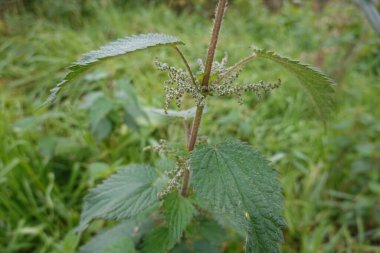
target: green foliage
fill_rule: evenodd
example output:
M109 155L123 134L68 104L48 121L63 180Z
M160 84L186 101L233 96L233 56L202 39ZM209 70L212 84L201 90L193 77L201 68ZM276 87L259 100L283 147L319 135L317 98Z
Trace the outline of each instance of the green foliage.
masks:
M112 126L110 122L106 117L111 111L113 106L112 102L108 99L104 98L98 98L94 103L89 112L89 119L91 127L92 132L96 135L98 139L102 139L106 137L111 131L112 130Z
M134 246L134 244L132 240L127 238L123 238L111 244L109 244L103 249L102 253L135 253Z
M121 170L117 173L95 188L85 197L84 208L82 212L80 225L78 229L82 231L86 228L91 220L96 218L111 219L121 219L130 218L151 207L158 202L157 194L163 189L166 179L165 177L160 177L153 167L145 165L131 165L126 168Z
M112 228L102 232L95 236L88 242L80 248L80 253L135 253L134 247L134 243L131 239L134 235L134 230L136 226L135 222L130 221L126 221Z
M172 248L180 239L184 229L191 220L193 211L191 202L185 199L188 195L190 173L189 169L194 171L193 181L196 192L207 206L215 212L226 212L233 215L233 222L246 232L246 252L252 253L263 252L279 252L278 243L283 242L281 229L285 224L281 215L282 199L281 191L274 172L263 158L246 145L237 141L199 148L190 156L190 169L181 155L183 151L178 149L172 150L178 160L167 188L163 190L163 184L156 185L157 178L162 179L150 166L132 166L115 175L93 190L86 196L79 231L83 231L93 218L116 219L132 218L140 212L156 203L158 198L170 194L165 200L163 205L167 226L154 229L144 240L143 252L165 252ZM198 75L196 79L185 56L179 48L175 47L187 70L178 69L167 64L155 60L158 70L167 71L170 79L165 83L176 87L165 86L165 94L164 111L167 115L170 100L174 100L179 108L182 104L186 93L194 100L196 111L190 133L186 132L189 152L192 152L197 141L200 124L208 95L215 93L221 96L234 95L242 102L242 92L255 92L261 97L262 91L267 94L281 85L260 83L246 86L231 86L240 74L239 67L256 56L266 58L281 64L297 76L310 94L324 122L332 103L332 81L313 68L263 50L255 50L254 54L227 69L227 56L220 62L214 60L217 43L228 0L219 0L216 9L213 30L205 63L200 63L200 75L204 75L201 83ZM182 43L175 37L159 34L150 34L128 37L111 43L98 50L85 55L73 65L63 81L52 90L47 102L53 101L63 85L73 80L93 66L108 58L159 45L174 45ZM108 135L112 127L110 122L106 117L113 109L112 101L99 97L90 108L90 120L93 132L101 139ZM127 125L137 128L137 124L129 119L131 110L124 115L129 116L125 121ZM162 145L157 147L157 151L170 152ZM181 197L169 193L181 189Z
M69 67L69 71L66 75L63 81L56 85L56 87L52 89L49 97L45 103L48 103L53 101L62 88L64 86L73 81L77 78L82 74L102 61L110 58L123 55L143 49L165 45L171 45L182 44L182 42L177 38L173 36L162 34L145 34L141 35L137 35L123 38L116 41L110 43L102 47L98 50L86 54L72 65Z
M102 140L108 137L112 132L115 129L124 123L131 131L139 132L140 128L140 123L137 121L148 121L147 115L141 107L136 97L134 89L129 80L119 79L114 82L114 88L111 95L107 95L106 92L100 91L95 91L89 92L83 97L81 102L78 107L88 111L89 122L91 131L97 140ZM123 115L120 120L119 115Z
M129 78L143 105L162 108L162 76L153 71L150 54L133 55L125 61L121 58L99 66L107 78L94 81L95 71L85 75L75 90L66 90L71 100L65 99L59 104L35 112L32 106L38 106L52 80L60 78L62 67L79 55L115 38L144 31L161 31L171 34L180 34L184 41L192 41L191 50L183 49L190 59L198 59L210 34L203 17L196 12L178 16L163 5L154 8L133 1L137 7L115 5L110 1L101 1L107 5L90 11L91 16L75 15L80 22L80 27L73 18L73 11L65 12L70 23L63 16L33 15L27 12L17 16L7 11L0 23L0 145L0 252L51 252L57 253L76 252L77 245L87 242L90 237L115 223L96 221L80 236L71 230L77 226L82 204L82 198L95 183L109 176L123 164L156 162L157 155L140 150L146 146L156 144L160 138L182 143L184 138L181 119L167 120L149 115L151 125L140 125L140 134L126 130L122 117L124 109L117 106L111 89L119 78ZM268 15L260 6L260 1L237 0L247 3L241 10L231 1L223 30L221 47L217 55L218 60L227 51L232 62L247 54L245 46L253 42L262 48L273 48L287 55L300 55L330 73L346 64L349 71L343 74L338 91L339 106L330 121L327 134L320 129L318 122L309 116L307 97L283 79L284 86L272 96L264 96L261 104L250 93L243 97L251 103L239 106L233 100L226 98L208 100L209 113L202 120L202 135L208 133L211 141L231 135L253 144L271 161L279 173L286 198L283 212L287 222L286 241L281 247L281 252L292 253L324 252L328 253L361 252L379 252L379 175L378 171L379 127L379 104L378 67L379 51L376 34L372 32L356 6L341 0L331 1L323 12L316 14L307 1L299 6L286 4L280 15ZM171 252L186 253L203 251L233 253L242 252L242 238L231 229L222 229L213 249L203 239L211 240L214 231L207 229L200 234L195 228L203 216L211 217L208 213L200 212L186 229L184 238ZM106 116L112 123L112 134L97 142L88 124L89 109L81 110L77 105L82 95L100 91L116 106L119 118L115 123L113 111ZM239 79L243 82L252 82L252 77L271 80L284 75L280 67L264 71L259 70L243 72ZM172 64L180 64L171 50L157 51L157 56ZM53 6L62 6L71 1L43 1L43 8L50 13ZM356 48L347 64L342 59L352 45ZM164 222L157 210L154 214L156 226ZM229 225L224 215L214 215L218 222ZM147 228L136 227L146 237ZM138 248L142 243L139 239L133 240ZM130 102L130 97L119 101Z
M333 108L335 102L334 81L323 74L315 68L301 63L299 61L291 60L287 58L279 56L273 52L265 50L258 50L258 49L253 52L259 57L270 60L279 64L287 70L292 73L297 77L300 82L302 86L310 96L317 111L322 120L326 123L328 116Z
M213 245L209 242L205 240L199 240L194 242L194 252L201 253L218 253L220 252L218 248Z
M164 227L161 227L154 229L145 237L143 247L142 253L164 253L173 248L176 242L172 236L171 236L168 228Z
M169 228L169 235L176 243L180 240L184 230L189 223L190 223L193 216L194 211L195 211L193 206L189 199L182 197L178 192L173 192L166 197L163 203L163 210L168 228Z
M279 252L278 243L283 241L282 236L281 229L285 224L281 215L282 203L282 198L281 189L276 174L265 159L246 144L239 141L230 141L212 145L203 145L197 148L190 157L190 163L193 173L192 181L194 189L201 201L215 212L232 215L239 224L247 232L246 252L253 253L266 252L270 253L275 252Z

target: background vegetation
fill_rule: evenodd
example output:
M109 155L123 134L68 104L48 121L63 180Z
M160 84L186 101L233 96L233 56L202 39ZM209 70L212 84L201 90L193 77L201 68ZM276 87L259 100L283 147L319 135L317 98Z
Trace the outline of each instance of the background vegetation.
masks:
M82 198L89 188L123 165L136 162L155 162L158 157L150 151L140 152L144 147L155 144L169 135L176 141L184 139L181 122L171 121L143 112L144 108L155 107L162 108L164 75L154 70L152 62L155 55L161 60L180 65L174 51L158 49L118 60L109 61L74 84L59 102L48 108L36 110L46 97L50 88L64 75L66 66L81 55L119 37L138 33L159 32L177 35L188 44L185 51L194 63L206 51L209 35L211 10L207 5L212 1L168 1L98 0L78 1L35 0L31 1L0 1L1 16L0 23L0 252L73 252L101 227L113 225L99 221L92 224L87 232L82 235L75 234L74 229L78 224ZM285 195L285 215L288 226L282 252L380 252L380 61L380 40L356 6L345 0L329 1L322 10L313 1L297 4L286 1L276 13L271 13L258 1L236 0L231 3L224 25L218 60L227 52L233 61L245 57L251 45L276 51L318 66L337 80L337 107L326 131L311 109L309 99L294 85L295 81L281 69L257 62L250 63L251 71L244 71L241 81L282 78L284 85L272 95L259 102L254 96L246 96L246 104L242 107L233 100L211 100L202 133L213 139L234 135L252 144L272 160L280 175ZM241 247L231 237L226 242L224 252L241 252ZM107 121L103 127L94 127L95 120Z

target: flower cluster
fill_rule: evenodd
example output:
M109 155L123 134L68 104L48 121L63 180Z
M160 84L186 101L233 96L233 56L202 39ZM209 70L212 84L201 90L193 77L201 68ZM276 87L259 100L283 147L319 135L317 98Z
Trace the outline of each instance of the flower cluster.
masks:
M223 74L227 69L228 55L226 54L221 61L222 62L214 61L213 63L211 72L213 76L215 74L219 76ZM204 73L205 69L205 64L204 64L202 59L198 59L197 61L197 65L199 68L199 72L198 70L197 75L201 75Z
M165 82L165 97L164 110L167 111L169 106L170 101L175 100L177 107L181 108L182 101L184 94L189 94L195 101L197 105L204 105L205 97L201 92L199 84L194 85L191 76L187 72L181 69L177 69L168 65L168 64L160 62L156 60L155 64L158 70L168 72L170 79ZM177 87L173 87L174 84Z
M149 146L146 147L142 150L147 151L152 151L166 156L169 155L174 155L178 154L179 150L179 149L176 144L168 144L167 140L161 139L157 145Z
M210 81L210 85L206 87L202 87L200 84L205 68L205 66L202 60L198 60L199 71L197 73L197 78L192 78L189 73L182 69L178 69L170 66L166 63L163 63L156 60L155 64L158 70L167 72L169 76L169 80L165 81L165 95L164 110L167 112L170 102L175 101L176 105L181 108L182 101L185 94L190 95L194 100L197 106L205 106L205 99L207 95L228 96L234 95L237 96L238 101L241 105L243 103L242 94L248 92L253 92L260 98L264 95L277 88L281 85L281 79L276 83L266 83L263 81L258 82L260 83L241 85L234 85L234 83L241 73L242 69L238 67L227 67L228 56L225 56L221 62L214 62L212 68Z
M281 80L279 79L277 83L267 83L263 81L258 82L260 83L241 85L224 85L214 84L209 87L208 88L210 93L220 96L223 96L236 95L239 103L241 104L243 103L242 94L245 93L249 92L253 92L260 98L269 93L273 90L281 86Z
M168 194L174 190L180 190L181 186L182 178L184 171L189 169L189 165L188 165L187 161L177 161L175 168L171 171L168 172L167 175L170 179L171 178L166 189L158 193L158 199L162 199Z

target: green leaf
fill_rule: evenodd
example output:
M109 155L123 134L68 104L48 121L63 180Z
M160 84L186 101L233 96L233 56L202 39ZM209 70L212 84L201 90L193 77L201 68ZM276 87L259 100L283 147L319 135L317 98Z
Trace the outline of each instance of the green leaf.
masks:
M112 101L106 98L102 97L100 98L98 98L91 107L89 113L89 117L90 123L93 128L96 128L97 124L104 118L106 117L108 113L112 110L113 106L113 105Z
M91 130L93 135L95 136L98 141L100 141L107 137L111 132L112 130L112 125L111 121L106 118L102 118L95 126L92 126Z
M199 253L219 253L221 252L216 246L211 244L209 241L205 240L198 240L194 242L194 252Z
M126 107L126 110L124 112L124 121L125 123L132 131L139 132L140 128L140 127L134 116L128 111L130 111L129 107Z
M159 176L155 169L147 165L130 165L109 178L100 185L90 191L90 193L85 197L84 206L81 216L81 221L78 230L83 231L92 219L99 218L114 220L118 220L133 217L140 213L142 211L152 206L158 202L157 194L164 189L167 178Z
M173 248L176 242L173 239L170 235L169 229L165 227L160 227L153 230L146 236L144 240L142 253L164 253L168 252L171 248Z
M163 205L164 213L169 231L169 235L176 243L180 240L183 232L186 227L191 221L194 212L194 208L189 199L183 197L177 192L173 192L167 196L164 200Z
M112 244L107 246L102 252L103 253L135 253L134 245L132 240L129 238L125 238L116 241Z
M183 197L177 192L172 192L164 199L163 206L164 214L166 221L166 226L157 228L151 231L144 240L143 253L164 253L168 251L173 248L178 241L180 241L183 232L186 227L191 221L194 211L195 210L189 199Z
M104 93L102 92L97 91L93 92L90 92L85 95L84 96L78 106L78 109L90 109L99 98L103 98L104 97Z
M271 60L281 65L296 76L305 90L309 94L316 109L323 122L326 123L329 114L334 107L335 99L335 85L334 81L325 75L319 70L311 66L303 64L298 61L292 60L288 58L282 57L272 52L265 50L261 50L257 49L253 51L259 57Z
M131 253L135 252L134 248L134 244L131 238L133 236L135 227L136 227L136 223L131 221L126 221L110 229L104 231L97 235L93 238L87 243L80 248L79 253Z
M214 212L228 215L232 215L235 219L246 232L247 236L246 247L246 252L252 253L256 253L267 252L265 253L279 252L278 245L283 239L281 228L285 225L281 215L282 203L282 198L281 189L276 177L276 172L271 168L266 160L249 146L239 141L228 141L215 145L204 145L197 147L190 157L190 165L192 172L192 184L200 200L204 203Z
M169 45L183 44L179 39L175 37L170 35L160 34L143 34L123 38L110 43L102 47L98 50L86 54L72 65L69 67L69 71L61 82L57 84L55 88L51 89L50 95L44 104L49 103L55 99L57 95L63 87L79 77L80 75L104 60L136 51L148 48L164 45Z
M107 98L103 97L98 97L93 103L90 108L89 113L89 119L92 133L96 138L99 141L105 138L111 133L112 129L112 125L111 121L107 119L107 115L112 111L114 105L113 105L112 101Z
M199 223L198 232L199 234L202 239L205 239L216 245L221 245L226 239L226 232L216 221L212 220L203 220ZM220 220L224 220L226 218L224 217L220 217Z
M176 161L165 156L165 157L162 158L156 161L154 165L155 167L156 168L163 173L167 173L171 171L175 168L176 164Z
M166 111L162 109L154 108L147 109L148 112L151 112L162 116L169 117L175 117L182 118L185 120L190 120L194 118L196 113L196 107L192 107L192 108L185 110L180 111L170 110L166 110ZM208 110L208 109L206 105L202 113L206 113Z
M172 253L194 253L194 252L191 246L193 246L188 244L182 243L177 245L169 252Z

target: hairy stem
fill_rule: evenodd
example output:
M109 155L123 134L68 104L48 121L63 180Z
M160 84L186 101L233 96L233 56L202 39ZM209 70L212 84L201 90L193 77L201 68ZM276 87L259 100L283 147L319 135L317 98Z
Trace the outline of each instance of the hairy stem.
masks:
M220 31L224 16L227 4L227 0L219 0L218 4L216 8L214 24L210 42L208 49L207 57L206 62L205 68L204 77L202 81L202 86L207 87L209 84L210 77L213 63L217 44L218 42Z
M237 69L250 61L256 57L256 53L253 53L253 54L245 58L237 63L233 66L228 69L228 71L227 71L215 81L216 84L221 82L223 79L227 77Z
M174 46L174 48L178 53L183 61L190 76L192 81L192 84L195 86L197 86L197 84L195 80L194 76L189 63L182 51L176 46Z
M209 84L211 72L215 54L216 49L223 20L228 0L219 0L216 8L215 17L211 38L207 53L206 64L205 68L204 77L201 85L206 88ZM193 151L196 143L203 113L204 106L197 106L196 114L193 123L191 130L190 138L188 144L188 151ZM181 195L187 197L188 193L190 178L190 171L185 169L183 182L181 191Z
M191 131L191 127L190 123L186 120L184 118L183 123L183 124L185 131L185 140L186 146L188 146L191 132L189 131Z
M203 106L198 106L196 112L196 113L191 130L191 133L188 142L188 151L192 151L194 149L196 142L197 137L201 122L201 120L204 108ZM190 179L190 172L187 168L184 172L183 185L182 183L181 195L185 197L188 195L188 191Z

